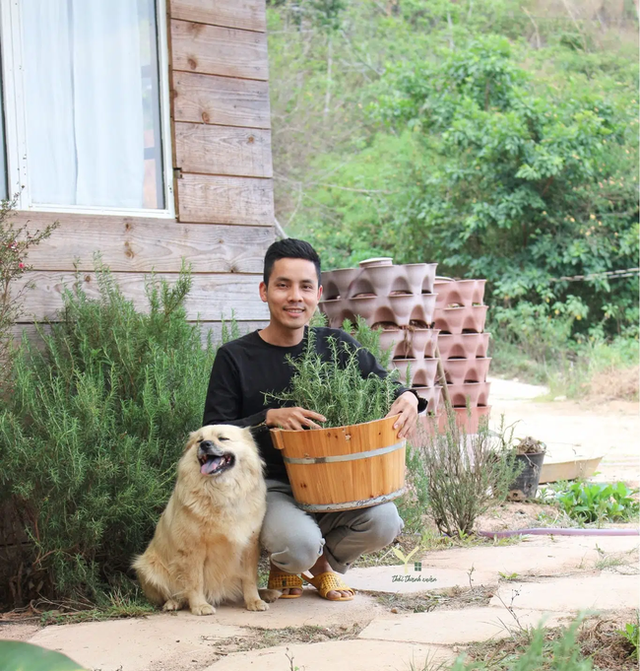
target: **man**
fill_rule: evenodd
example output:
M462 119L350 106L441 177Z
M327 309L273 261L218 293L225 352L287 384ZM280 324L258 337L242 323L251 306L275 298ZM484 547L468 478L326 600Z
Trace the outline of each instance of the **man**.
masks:
M269 430L273 427L296 430L320 428L325 418L310 408L280 407L276 400L265 404L264 392L279 393L289 387L292 370L286 359L287 355L296 356L302 353L307 339L307 325L314 313L322 294L320 282L320 259L312 246L302 240L286 239L272 243L265 256L263 280L259 288L261 299L269 305L270 321L267 327L228 343L219 349L214 362L205 405L203 424L231 424L244 427L254 427L254 435L266 464L267 510L260 540L269 553L271 565L268 587L283 591L282 598L296 598L302 594L302 577L317 588L322 597L336 601L351 600L355 592L344 583L340 576L362 554L380 549L393 541L404 525L392 502L359 510L310 516L295 504L280 451L273 446ZM415 424L417 414L427 403L399 385L397 395L388 416L399 415L395 425L401 438L405 437ZM328 338L333 337L359 348L355 340L339 329L317 328L316 333L316 349L320 354L329 355ZM382 376L387 374L367 350L360 354L360 368L364 378L371 373Z

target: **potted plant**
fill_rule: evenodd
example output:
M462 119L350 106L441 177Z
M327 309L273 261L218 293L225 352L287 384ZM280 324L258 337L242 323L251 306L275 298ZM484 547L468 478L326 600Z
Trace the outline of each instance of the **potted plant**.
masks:
M514 448L516 453L516 461L521 464L521 471L509 489L508 499L514 501L522 501L526 499L535 497L538 486L546 449L546 443L529 436L518 440Z
M397 384L393 375L382 378L372 374L363 379L358 362L360 351L342 342L332 341L330 359L324 359L316 352L314 334L310 329L307 345L301 357L288 359L294 370L290 388L282 394L267 394L267 398L314 410L327 418L322 429L296 430L271 429L274 445L282 451L294 496L302 508L311 512L332 512L365 507L394 499L404 493L405 440L398 440L394 417L385 418L395 398Z

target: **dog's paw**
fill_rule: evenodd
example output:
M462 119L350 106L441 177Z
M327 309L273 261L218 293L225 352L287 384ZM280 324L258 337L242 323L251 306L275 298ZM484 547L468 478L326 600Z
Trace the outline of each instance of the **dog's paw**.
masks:
M282 592L278 590L272 589L260 589L259 594L263 601L270 603L274 602L278 600L282 594Z
M207 603L197 604L190 606L190 610L193 615L203 616L215 614L216 611L214 607Z
M261 599L257 599L249 601L245 603L247 610L254 611L265 611L269 609L269 607L267 603Z
M173 599L168 599L163 606L163 611L175 611L180 609L181 605L179 602Z

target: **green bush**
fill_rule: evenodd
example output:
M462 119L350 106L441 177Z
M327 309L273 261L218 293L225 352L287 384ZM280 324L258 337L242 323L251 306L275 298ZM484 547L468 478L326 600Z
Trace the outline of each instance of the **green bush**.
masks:
M12 393L0 414L0 491L19 511L33 546L31 575L38 575L38 593L56 599L81 596L95 601L102 589L120 573L127 571L133 555L143 549L169 496L174 480L174 469L188 432L200 426L203 401L214 355L212 344L202 347L199 326L187 323L183 304L192 282L184 267L173 287L152 277L146 285L149 310L142 314L124 297L107 269L97 264L99 299L89 299L78 283L64 294L64 307L57 323L39 329L40 342L23 341L12 370Z

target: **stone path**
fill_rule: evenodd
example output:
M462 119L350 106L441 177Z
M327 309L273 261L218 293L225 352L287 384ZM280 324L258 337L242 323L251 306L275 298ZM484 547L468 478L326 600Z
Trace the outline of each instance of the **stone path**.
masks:
M31 642L63 652L90 669L105 671L294 671L409 671L423 668L427 659L433 663L452 662L469 643L508 636L510 629L546 622L547 627L568 622L582 609L615 610L638 608L638 537L530 537L518 545L452 549L426 554L418 571L412 562L406 566L380 567L354 569L347 575L351 584L362 590L353 602L333 603L322 601L310 587L299 600L278 600L267 613L250 613L238 606L222 606L214 616L203 618L184 612L172 615L159 613L146 618L46 627L29 638ZM485 587L490 600L479 606L451 608L456 598L443 599L443 606L429 612L413 613L390 607L388 595L393 594L398 603L436 589L438 594L463 595L470 587ZM377 594L387 594L386 606L377 600Z

